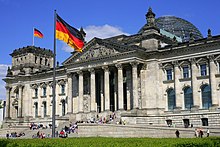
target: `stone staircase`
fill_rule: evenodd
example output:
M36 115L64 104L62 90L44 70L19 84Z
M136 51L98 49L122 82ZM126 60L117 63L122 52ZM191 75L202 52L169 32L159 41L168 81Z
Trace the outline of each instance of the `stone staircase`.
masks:
M180 133L180 137L183 138L195 138L194 134L195 128L184 128L176 127L176 128L164 126L144 125L138 124L140 125L134 125L106 124L101 124L83 123L79 123L78 126L78 133L74 133L68 134L68 137L121 137L125 138L130 137L142 137L161 138L165 138L176 137L174 132L178 129ZM0 129L0 138L5 138L5 133L6 135L7 130L9 130L9 132L24 132L25 134L26 135L20 138L32 138L32 135L36 135L39 130L41 134L42 133L45 133L46 135L50 134L51 137L51 134L52 130L48 128L47 129L29 130L29 128L14 128L4 129ZM220 136L220 128L209 128L210 132L210 136ZM66 125L68 125L68 123L63 123L56 128L57 131L59 131ZM206 135L206 128L203 128L204 132L204 138Z
M195 133L195 128L172 128L165 126L161 126L141 125L125 125L107 124L78 124L79 126L78 137L127 137L142 137L161 138L165 138L176 137L174 132L178 129L180 132L180 137L187 138L193 138ZM209 128L210 132L210 136L220 136L220 129L218 128ZM204 132L204 136L206 136L206 130L207 129L203 128Z

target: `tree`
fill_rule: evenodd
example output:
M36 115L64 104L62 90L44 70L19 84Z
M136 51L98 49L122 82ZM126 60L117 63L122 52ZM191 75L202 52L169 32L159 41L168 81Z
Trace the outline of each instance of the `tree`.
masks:
M0 100L0 108L1 110L4 106L3 105L3 100Z

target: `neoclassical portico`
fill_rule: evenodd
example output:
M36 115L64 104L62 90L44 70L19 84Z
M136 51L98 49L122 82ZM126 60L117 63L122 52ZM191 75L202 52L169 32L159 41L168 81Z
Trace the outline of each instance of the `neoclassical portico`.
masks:
M70 85L68 88L68 94L69 92L68 99L69 103L68 104L68 113L84 113L84 102L85 98L83 97L88 94L83 92L85 87L90 87L89 92L89 99L87 99L88 103L90 109L89 112L104 112L122 110L120 111L126 110L130 110L134 108L139 108L138 100L141 95L138 95L138 62L134 61L136 62L120 63L113 65L105 65L86 69L86 68L79 71L68 73L68 85ZM74 97L78 99L78 111L74 112L72 106L77 106L73 104L72 105L73 99L72 95L73 91L73 86L78 85L77 91L75 91L78 96ZM85 79L85 73L89 73L89 85L84 85L83 83ZM73 78L72 74L73 75L79 78Z

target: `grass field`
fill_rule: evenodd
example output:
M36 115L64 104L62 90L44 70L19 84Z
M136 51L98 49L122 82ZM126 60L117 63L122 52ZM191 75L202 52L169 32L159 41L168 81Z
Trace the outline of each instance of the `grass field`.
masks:
M89 138L69 138L63 139L59 138L53 139L6 139L0 139L0 147L15 147L19 147L23 146L30 147L40 146L45 147L64 147L69 146L96 147L149 147L220 147L220 137L200 138L108 138L96 137L98 138L93 137Z

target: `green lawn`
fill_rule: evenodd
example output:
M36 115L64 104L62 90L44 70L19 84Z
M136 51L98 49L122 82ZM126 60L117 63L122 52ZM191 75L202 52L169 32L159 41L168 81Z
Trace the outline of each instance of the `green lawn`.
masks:
M136 147L140 146L147 147L152 147L156 146L161 147L220 147L220 137L200 138L108 138L100 137L94 138L96 137L92 137L88 138L69 138L63 139L59 138L53 139L6 139L0 139L0 147L4 147L8 146L13 147L22 146L33 147L31 146L55 147L77 146L96 147Z

